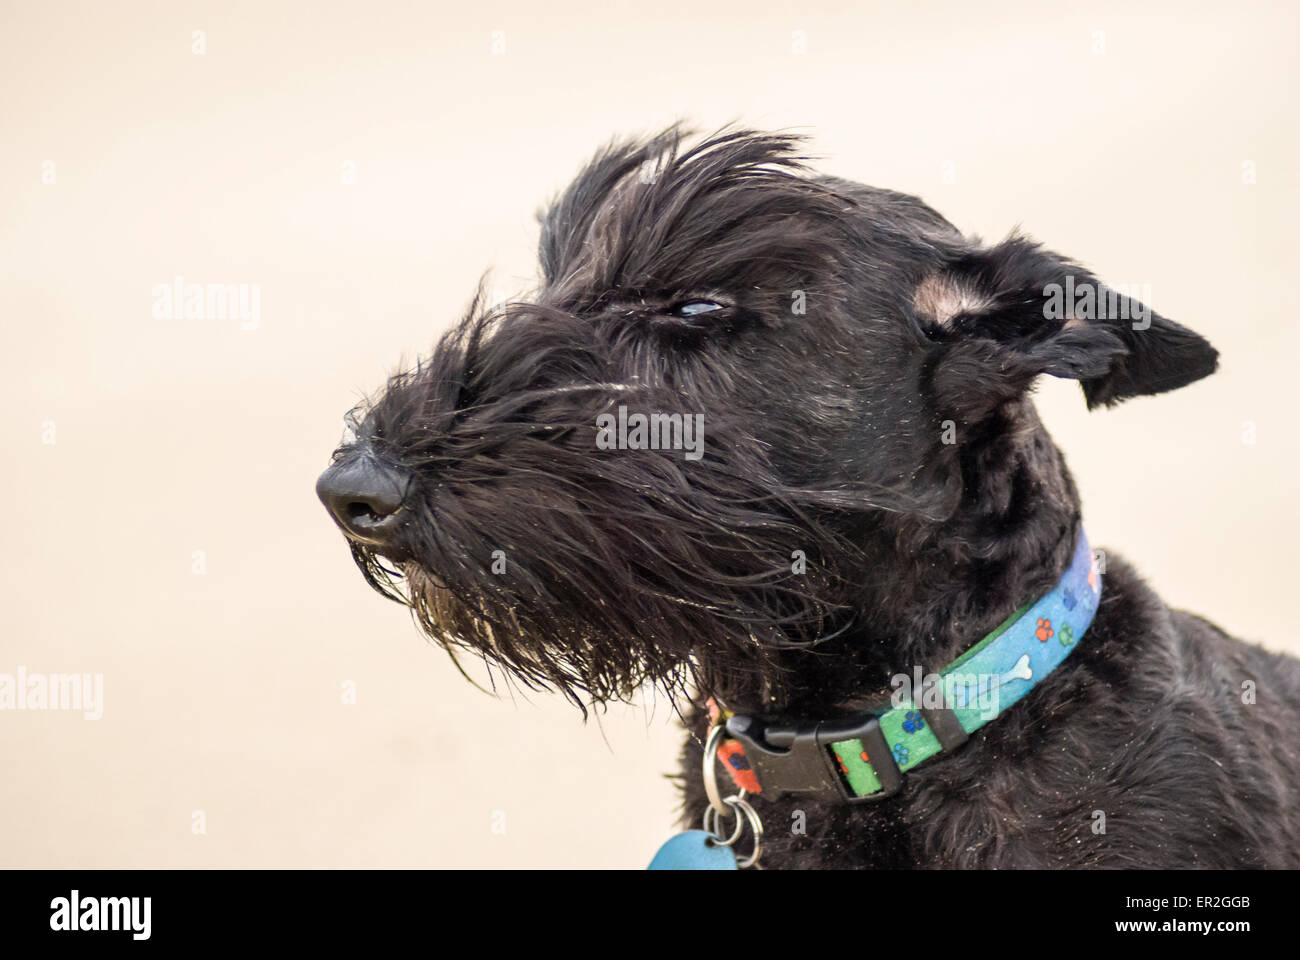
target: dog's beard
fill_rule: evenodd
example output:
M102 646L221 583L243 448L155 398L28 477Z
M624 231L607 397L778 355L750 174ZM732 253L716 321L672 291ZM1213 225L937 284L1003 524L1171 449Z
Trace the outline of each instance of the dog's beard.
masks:
M402 527L387 567L373 549L353 544L353 554L372 587L408 605L427 636L452 652L469 651L528 687L558 690L579 704L631 699L647 680L676 695L690 686L704 692L761 691L782 671L782 649L807 646L841 630L859 600L861 553L839 532L847 501L857 511L868 502L837 483L819 491L786 486L752 434L753 411L733 411L712 397L706 364L670 385L653 376L613 376L592 346L590 325L556 311L523 306L505 317L510 336L487 334L493 318L472 313L416 371L395 377L366 415L367 440L414 475ZM599 448L596 424L622 404L634 410L704 416L708 432L699 457L688 459L685 450Z
M649 681L675 698L692 688L709 693L756 693L779 675L781 650L814 644L842 627L847 607L836 599L844 583L825 548L847 549L813 517L733 471L718 468L694 470L685 484L680 466L658 452L620 452L580 483L564 472L566 495L549 486L551 471L527 470L527 452L516 455L512 473L466 486L441 484L437 495L414 507L399 560L385 562L373 549L354 544L352 552L368 582L386 596L409 605L423 632L452 653L468 651L527 687L558 690L580 705L630 699ZM554 464L557 450L550 444L542 453Z

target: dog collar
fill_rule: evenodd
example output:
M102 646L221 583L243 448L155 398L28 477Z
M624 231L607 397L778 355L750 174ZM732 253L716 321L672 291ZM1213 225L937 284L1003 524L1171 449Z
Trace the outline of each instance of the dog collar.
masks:
M926 678L919 671L905 684L895 685L894 706L882 713L808 724L763 721L755 717L730 714L708 701L713 723L726 722L726 737L717 750L734 782L750 794L792 792L851 802L880 800L900 791L903 774L935 756L959 748L972 733L1006 711L1066 659L1091 623L1100 597L1100 572L1082 528L1071 563L1049 594L1019 610L939 674Z

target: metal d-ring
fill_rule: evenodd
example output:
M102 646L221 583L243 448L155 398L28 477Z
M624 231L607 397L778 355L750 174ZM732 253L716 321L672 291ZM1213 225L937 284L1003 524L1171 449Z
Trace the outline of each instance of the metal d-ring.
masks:
M725 726L719 723L712 726L707 737L704 749L703 766L703 780L706 793L712 810L717 814L723 814L728 812L718 787L716 775L716 760L718 748L725 733Z
M756 811L745 801L748 793L743 787L736 794L723 798L718 787L716 772L717 751L725 732L723 724L715 724L710 730L705 744L703 763L703 781L710 805L703 811L702 828L712 838L711 842L720 846L731 847L740 839L747 820L754 834L754 844L750 855L737 860L737 867L743 869L753 866L759 859L763 834L762 822ZM736 823L729 837L723 839L718 832L723 814L734 814Z

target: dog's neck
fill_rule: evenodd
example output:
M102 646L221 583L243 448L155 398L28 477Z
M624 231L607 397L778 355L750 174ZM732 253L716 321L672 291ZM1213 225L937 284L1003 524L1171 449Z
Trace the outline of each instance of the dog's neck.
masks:
M784 654L777 671L767 671L746 689L722 693L730 707L764 713L827 717L877 706L888 700L892 676L941 670L1019 609L1050 591L1070 562L1080 529L1079 498L1062 458L1027 400L1006 410L967 442L960 456L964 494L955 515L940 523L900 517L863 524L858 542L868 542L875 566L862 574L861 602L855 605L853 624L843 635L809 650Z

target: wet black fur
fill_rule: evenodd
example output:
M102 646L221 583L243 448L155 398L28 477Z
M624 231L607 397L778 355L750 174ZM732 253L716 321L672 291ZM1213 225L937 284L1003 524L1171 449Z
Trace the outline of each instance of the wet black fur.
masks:
M918 199L808 172L795 137L732 130L694 144L675 130L646 141L614 144L600 153L541 218L541 288L518 302L485 310L479 301L417 369L398 376L358 416L359 438L335 456L366 448L411 475L404 527L383 551L351 545L366 576L379 590L407 601L432 639L500 667L518 683L561 691L583 706L626 696L653 680L690 705L682 771L687 824L702 812L699 703L710 693L740 712L828 719L887 697L892 674L940 669L1015 610L1051 588L1067 564L1081 524L1080 502L1062 457L1037 418L1027 393L1039 373L1079 379L1091 407L1182 386L1213 371L1217 354L1201 337L1155 314L1141 332L1126 320L1044 320L1044 285L1094 279L1081 267L1017 235L991 247L964 236ZM852 807L763 794L754 801L769 831L764 867L1300 866L1300 665L1232 639L1206 621L1167 609L1126 564L1110 555L1095 624L1060 669L958 751L907 774L904 793L882 804ZM688 462L679 451L597 450L595 418L624 404L631 410L705 414L704 459ZM978 295L966 310L938 317L918 306L917 289L937 277ZM694 298L719 302L724 310L683 320L671 308ZM807 835L790 834L793 810L806 812ZM793 551L807 554L807 573L792 574ZM1256 684L1256 704L1242 704L1243 682ZM506 572L491 573L493 551L504 551ZM1092 833L1096 810L1106 814L1106 833ZM1196 550L1194 529L1170 530Z

